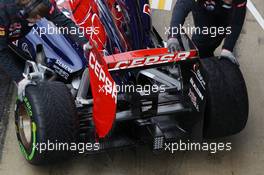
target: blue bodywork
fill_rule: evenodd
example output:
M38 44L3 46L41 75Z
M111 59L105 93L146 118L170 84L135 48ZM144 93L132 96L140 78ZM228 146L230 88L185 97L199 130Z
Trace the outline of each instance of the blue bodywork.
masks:
M36 60L36 46L42 43L46 57L46 63L50 68L54 70L63 78L67 80L75 74L82 71L87 65L87 61L81 48L69 38L71 37L61 34L50 34L48 30L48 26L54 25L45 19L38 22L27 36L14 43L13 47L18 52L22 52L28 57L27 59ZM135 50L147 48L152 46L150 35L152 29L151 16L143 12L144 5L149 4L149 0L118 0L115 2L125 4L123 11L127 17L124 27L126 27L126 32L125 34L131 47L130 50ZM117 48L121 52L129 51L121 41L121 37L117 27L115 26L113 17L104 0L98 0L98 3L100 18L105 28L108 38L106 49L109 54L113 54ZM41 31L46 30L45 34L40 35Z
M149 4L149 0L132 0L134 1L128 0L122 0L125 2L129 16L130 20L129 27L131 31L130 41L132 46L132 50L144 49L152 46L152 41L150 35L152 28L151 16L145 13L143 13L144 6L145 4Z
M79 46L70 39L70 37L59 33L58 31L50 34L48 30L49 27L55 25L45 19L41 19L43 20L39 21L27 35L27 36L13 43L17 52L21 53L22 52L25 54L26 58L34 61L36 58L36 49L39 44L43 45L43 48L45 53L46 59L45 61L48 67L52 69L57 73L63 78L67 80L73 75L78 72L82 71L86 67L87 63L86 59L82 50Z

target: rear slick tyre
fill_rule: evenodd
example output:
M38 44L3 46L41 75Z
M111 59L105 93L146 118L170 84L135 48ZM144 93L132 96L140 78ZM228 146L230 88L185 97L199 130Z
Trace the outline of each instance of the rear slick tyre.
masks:
M74 103L71 95L65 84L58 82L41 82L36 85L30 85L26 87L25 94L22 102L18 100L15 115L15 120L17 131L17 137L21 151L23 155L29 163L36 165L40 165L57 161L62 160L71 156L73 152L72 152L66 148L57 150L54 144L67 144L69 148L71 143L76 143L78 138L78 120ZM41 152L41 144L43 149Z
M205 116L204 125L204 138L210 139L228 136L238 133L244 129L246 125L248 118L248 113L249 109L247 89L243 76L238 66L232 63L226 59L219 59L214 57L210 58L201 59L201 62L208 80L207 91L207 100Z

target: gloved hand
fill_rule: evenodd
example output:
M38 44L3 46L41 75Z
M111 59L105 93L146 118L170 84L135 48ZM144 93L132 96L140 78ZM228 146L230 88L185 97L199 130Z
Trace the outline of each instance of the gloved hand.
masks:
M85 53L90 51L92 48L92 47L88 41L87 43L83 45L83 49Z
M167 41L167 45L168 51L173 53L174 52L182 50L181 49L179 42L177 38L171 38Z
M228 50L224 49L223 49L219 58L219 59L224 58L228 59L229 60L233 63L237 65L238 67L239 65L239 63L236 58L233 54L233 53Z

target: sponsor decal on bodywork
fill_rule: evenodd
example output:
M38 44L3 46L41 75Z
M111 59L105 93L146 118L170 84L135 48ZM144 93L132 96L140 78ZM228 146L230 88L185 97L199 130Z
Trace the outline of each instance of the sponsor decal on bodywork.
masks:
M100 83L103 83L103 86L99 86L104 88L104 91L100 88L99 87L100 91L105 93L105 95L110 95L113 99L116 104L117 102L117 94L116 85L114 81L113 81L111 76L107 76L107 72L109 71L106 71L96 58L93 52L90 53L89 62L89 66L98 79Z
M204 95L203 95L198 87L195 83L192 77L190 80L190 82L196 93L197 93L201 100L205 99L204 98Z
M62 77L67 80L69 77L70 76L69 73L68 73L64 70L58 66L54 64L53 67L55 72Z
M206 89L206 81L201 72L201 69L199 68L199 64L195 64L191 70L190 71L192 76L191 76L189 80L190 86L188 94L193 105L197 112L202 112L205 105L206 97L205 99Z
M97 49L98 48L93 47L89 53L89 69L93 99L94 103L93 108L93 119L95 124L96 132L99 138L103 138L109 133L112 128L113 123L115 119L116 112L117 94L116 85L109 72L108 69L107 65L102 56ZM104 92L100 91L101 87L104 87Z
M198 65L196 63L193 68L193 70L191 70L196 77L203 89L205 89L206 83L203 76L202 75Z
M168 54L167 49L153 49L151 50L132 51L132 52L118 54L106 57L105 60L111 60L108 63L109 71L112 71L125 69L129 69L148 66L165 64L170 63L172 63L182 61L189 59L197 58L197 52L196 50L186 51L173 53L169 53Z
M190 97L191 101L193 104L195 108L198 112L200 111L199 106L198 104L196 95L194 93L190 87L188 95Z
M62 63L64 62L60 60L62 59L56 59L56 64L65 70L70 73L73 73L73 71L69 66L64 63Z

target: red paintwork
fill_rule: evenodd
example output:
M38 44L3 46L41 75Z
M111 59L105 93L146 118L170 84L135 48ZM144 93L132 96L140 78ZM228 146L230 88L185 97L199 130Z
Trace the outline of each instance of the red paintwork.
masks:
M92 40L99 50L103 50L106 44L107 38L107 36L104 28L98 16L98 11L96 3L92 0L72 0L74 1L66 0L57 0L57 4L59 8L63 11L63 10L67 10L70 14L70 18L80 27L86 30L85 34L86 38ZM94 31L92 32L89 31Z
M91 85L92 92L93 98L93 120L95 124L96 132L99 138L104 138L110 131L112 127L113 123L115 119L116 112L117 92L114 80L112 78L108 70L107 65L104 59L99 52L94 46L88 55L89 61L89 69Z
M107 40L107 35L103 25L100 20L97 6L94 0L56 0L59 8L63 11L67 11L71 19L76 22L76 24L85 29L97 28L100 32L98 34L94 33L85 35L93 46L92 50L87 56L89 59L90 66L89 66L91 82L92 93L94 101L93 114L93 119L95 123L96 132L99 138L103 138L110 132L115 118L116 110L116 98L112 98L116 91L115 86L112 87L113 93L109 94L100 91L101 88L106 86L106 82L102 80L102 71L104 74L106 79L108 79L108 83L116 84L115 83L109 72L115 68L117 64L123 61L127 61L127 65L122 64L122 68L133 68L128 66L135 60L142 58L135 67L147 67L146 63L147 57L151 56L160 58L169 55L174 58L170 60L166 63L181 61L183 58L178 55L188 53L188 56L184 57L184 59L192 59L197 57L197 51L193 50L185 52L170 54L166 48L149 49L120 53L116 50L117 54L105 57L102 56L102 50L105 48ZM126 38L122 31L121 22L125 19L122 13L118 11L114 4L117 0L107 0L107 3L112 14L116 25L120 32L122 38L121 42L128 43ZM154 64L162 64L164 61L157 60ZM145 10L146 14L151 12L146 5ZM97 69L93 69L93 65L95 67L97 61ZM127 44L127 51L131 47Z
M108 95L106 92L107 86L106 80L114 85L115 83L110 74L108 70L106 62L102 56L100 51L102 51L106 45L107 37L104 27L99 18L97 6L94 0L73 0L71 1L67 0L62 1L57 1L57 4L60 9L65 11L70 14L69 17L78 25L88 31L91 31L91 28L95 29L99 29L98 34L96 31L85 35L89 40L93 47L91 51L87 54L87 58L90 58L89 67L92 94L94 103L93 108L93 120L95 124L96 133L99 138L104 138L110 131L112 127L115 118L116 110L116 98L113 98L112 94L116 93L115 86L113 88L113 93ZM105 80L102 80L102 73L104 73ZM100 66L100 72L98 72ZM93 59L94 63L91 62Z
M110 71L115 70L132 68L145 67L152 65L159 65L165 63L171 63L181 61L183 60L197 58L198 54L197 50L192 50L184 52L181 52L169 53L167 48L157 48L153 49L147 49L128 52L113 55L105 57L105 59L108 65L108 67ZM136 65L130 67L130 66L133 62L133 60L138 60ZM125 64L121 64L117 69L116 65L122 62L126 62ZM166 60L167 61L163 60L163 61L157 58L162 58L163 56Z

